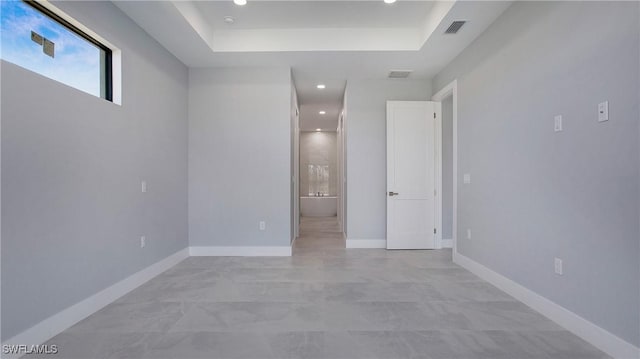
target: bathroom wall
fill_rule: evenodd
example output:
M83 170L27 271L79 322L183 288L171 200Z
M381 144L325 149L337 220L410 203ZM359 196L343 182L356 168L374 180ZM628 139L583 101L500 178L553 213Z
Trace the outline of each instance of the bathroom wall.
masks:
M337 136L336 132L301 132L300 137L300 196L309 196L310 186L310 181L308 173L309 165L328 166L329 174L329 179L328 192L324 195L337 196Z

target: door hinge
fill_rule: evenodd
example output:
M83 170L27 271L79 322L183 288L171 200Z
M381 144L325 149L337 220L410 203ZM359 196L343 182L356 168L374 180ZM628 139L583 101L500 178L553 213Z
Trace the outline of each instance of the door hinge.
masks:
M434 229L434 233L435 235L437 231L435 227Z
M436 114L434 111L433 118L435 119L436 118Z

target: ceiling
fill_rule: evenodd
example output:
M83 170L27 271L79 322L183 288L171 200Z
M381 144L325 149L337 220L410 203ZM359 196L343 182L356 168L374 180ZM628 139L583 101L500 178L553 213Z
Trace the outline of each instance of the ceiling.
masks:
M323 131L337 131L338 120L341 110L341 106L335 106L334 103L312 103L310 104L300 104L300 116L301 120L300 127L300 131L315 131L320 128ZM324 111L326 114L320 114L320 111Z
M231 1L201 1L194 4L204 17L211 19L211 26L215 29L250 29L331 28L411 28L421 26L425 16L433 5L433 2L417 1L405 2L390 6L381 1L252 1L249 6L237 6ZM224 16L232 16L236 19L232 25L225 23Z
M355 0L340 1L294 0L285 1L251 0L244 6L236 6L231 0L179 1L113 1L116 5L186 65L190 67L203 67L282 66L291 67L300 105L301 130L314 130L318 128L335 130L347 81L353 79L385 79L391 69L406 69L413 70L410 78L429 80L451 61L493 22L511 3L507 1L419 1L399 0L393 4L386 4L381 0ZM455 35L443 34L453 20L467 20L462 29ZM233 24L224 23L224 16L234 17ZM323 91L315 87L320 83L327 85ZM320 110L327 111L326 115L318 116Z

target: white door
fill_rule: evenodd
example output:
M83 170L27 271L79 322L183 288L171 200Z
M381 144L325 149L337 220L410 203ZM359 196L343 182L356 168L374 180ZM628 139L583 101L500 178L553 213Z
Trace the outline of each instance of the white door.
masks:
M439 108L435 102L421 101L387 101L387 249L435 249L435 203L434 199L435 181L435 116Z

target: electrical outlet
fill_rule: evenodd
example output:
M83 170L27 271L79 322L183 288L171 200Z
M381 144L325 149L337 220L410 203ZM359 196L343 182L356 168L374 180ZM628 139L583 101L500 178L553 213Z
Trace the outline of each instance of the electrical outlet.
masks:
M471 182L471 175L469 173L465 173L467 174L464 174L463 179L464 184L470 184Z
M598 122L604 122L609 120L608 101L604 101L604 102L598 104Z
M470 240L471 238L471 229L467 229L467 239Z
M146 238L145 236L141 236L140 239L140 248L144 248L146 245Z
M141 191L142 193L146 193L147 191L147 185L146 181L141 181Z
M260 221L259 224L259 228L262 232L263 231L266 229L266 222L264 221Z
M562 259L558 258L555 258L554 261L554 269L555 273L559 275L563 275L563 263Z

